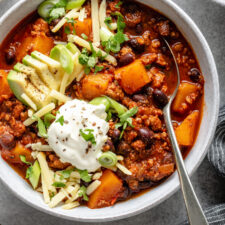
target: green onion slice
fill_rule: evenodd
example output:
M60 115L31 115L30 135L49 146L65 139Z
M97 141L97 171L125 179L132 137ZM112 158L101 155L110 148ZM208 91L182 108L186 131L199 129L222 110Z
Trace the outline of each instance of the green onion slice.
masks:
M98 159L99 163L104 167L110 167L115 166L117 162L117 158L116 154L112 153L114 152L109 151L107 152L102 153L102 154Z

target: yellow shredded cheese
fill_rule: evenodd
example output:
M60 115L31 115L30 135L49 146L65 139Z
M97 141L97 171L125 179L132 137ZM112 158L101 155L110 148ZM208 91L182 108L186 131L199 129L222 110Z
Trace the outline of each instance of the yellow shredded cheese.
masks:
M100 179L101 175L102 177L102 172L98 172L94 174L92 178L93 180L97 180Z
M116 165L118 169L120 169L124 174L128 175L132 175L132 174L126 167L119 163L116 164Z
M51 147L48 145L44 145L40 142L35 143L29 144L24 147L29 148L30 148L35 151L53 151Z
M79 21L83 22L84 20L87 16L85 9L86 8L82 8L80 11L80 14L78 18Z
M98 0L91 0L91 12L92 24L93 40L93 45L97 47L100 45L100 34L99 17L99 12L98 14L99 9L98 4Z
M43 175L41 173L41 179L43 194L44 200L47 205L50 201L50 198L48 189Z
M30 107L36 111L37 110L37 106L36 105L29 96L27 96L24 92L21 96L22 99L25 100L25 101Z
M63 191L65 190L67 194L71 194L74 191L75 187L69 186L68 187L62 190L62 189L52 198L49 204L48 204L50 208L52 208L58 205L66 196L65 192Z
M85 48L87 48L87 50L91 51L91 48L89 42L83 39L76 35L68 35L68 41L70 42L74 42L79 45ZM117 65L117 61L116 58L110 55L109 55L104 51L98 48L93 45L93 47L96 52L100 51L102 54L102 56L106 56L105 60L106 60L112 64L115 65Z
M38 120L35 118L39 118L43 116L48 113L54 109L55 109L55 104L53 103L51 103L45 106L34 114L32 118L28 118L28 119L24 121L24 125L27 126L29 126L36 121Z
M43 177L44 181L46 184L46 186L49 191L56 192L56 190L54 186L52 186L53 182L53 175L51 170L49 169L48 164L46 160L46 155L42 152L40 152L37 156L37 158L41 168L41 174Z
M57 32L67 21L67 19L73 19L71 18L75 19L79 17L79 13L77 12L80 8L81 7L73 9L66 14L59 22L52 30L53 33Z
M66 202L66 204L71 203L79 198L78 192L80 188L80 185L76 184L78 185L75 185L74 190L70 193L71 197L70 199L66 200L65 204Z
M69 210L79 206L80 205L78 201L74 201L76 202L72 202L67 204L65 204L61 207L66 210Z
M85 73L84 70L82 70L77 77L76 81L77 79L78 83L83 77Z
M61 82L60 89L60 93L64 95L65 94L66 86L67 83L70 75L67 73L65 73Z
M67 97L69 96L64 95L59 92L55 90L53 90L50 92L50 96L54 97L56 99L61 102L65 102L64 103L71 100L71 98Z
M86 193L88 195L92 194L101 184L101 181L97 180L96 180L90 184L87 188Z
M100 3L99 14L99 18L100 26L103 27L107 28L108 30L108 28L104 21L105 21L106 15L106 0L102 0L101 5Z

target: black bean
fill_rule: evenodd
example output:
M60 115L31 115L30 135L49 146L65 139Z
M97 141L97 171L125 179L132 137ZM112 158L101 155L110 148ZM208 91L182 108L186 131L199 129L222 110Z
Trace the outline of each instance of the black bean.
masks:
M140 138L145 144L150 145L153 143L153 138L154 134L153 131L152 131L148 128L146 127L142 127L144 128L140 128L139 131L139 136Z
M106 145L108 145L110 149L109 150L114 152L115 150L114 144L113 143L111 139L107 139Z
M123 154L129 152L131 149L130 145L124 141L121 141L118 145L117 149L118 153L119 154Z
M14 63L16 57L15 50L14 48L9 48L5 53L5 59L7 64L10 65Z
M153 92L153 97L155 101L158 106L163 108L168 102L168 98L161 90L155 89Z
M142 44L137 41L137 39L130 39L129 43L132 48L135 52L140 53L144 51L145 49L145 44L144 43Z
M146 94L150 97L152 97L153 93L153 88L149 86L145 88L145 90Z
M196 68L193 68L188 72L188 76L189 75L191 80L195 82L198 82L200 79L200 75L201 75L200 71Z
M136 33L141 34L143 32L143 28L142 24L137 24L136 27Z
M112 134L111 137L113 141L113 142L117 142L119 140L120 134L120 130L116 129L114 129Z
M2 147L2 148L6 149L10 149L14 148L16 143L15 144L14 136L8 133L5 133L1 135L0 138L0 144Z
M135 94L133 97L133 100L137 102L145 102L146 101L146 97L143 95L139 94Z
M123 55L119 58L119 62L120 66L124 66L129 64L134 61L134 56L130 53L126 53L128 54Z

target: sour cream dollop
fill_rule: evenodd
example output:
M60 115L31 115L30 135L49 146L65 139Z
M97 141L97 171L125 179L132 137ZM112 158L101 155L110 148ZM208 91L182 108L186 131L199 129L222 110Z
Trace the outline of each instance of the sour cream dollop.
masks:
M107 139L107 133L109 129L109 124L104 120L106 119L105 106L101 105L97 106L89 104L87 102L79 100L73 100L67 102L60 108L55 121L51 125L48 131L48 143L55 153L59 156L61 161L70 163L77 168L83 170L88 170L89 172L93 172L97 170L101 166L98 161L98 157L102 154L101 150ZM80 130L84 131L86 134L85 129L92 129L96 144L92 144L91 142L84 139L80 133ZM62 126L58 120L63 117L64 121Z

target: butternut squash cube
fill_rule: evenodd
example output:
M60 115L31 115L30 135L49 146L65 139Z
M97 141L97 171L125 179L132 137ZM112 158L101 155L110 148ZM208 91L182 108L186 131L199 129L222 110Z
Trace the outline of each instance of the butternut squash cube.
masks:
M184 146L191 146L193 145L196 132L199 116L199 111L194 111L189 115L184 119L184 120L175 130L175 132L179 145Z
M124 90L127 94L132 94L136 92L151 81L150 77L149 76L146 71L145 67L140 60L135 60L134 62L128 65L118 69L115 72L117 78L120 84Z

